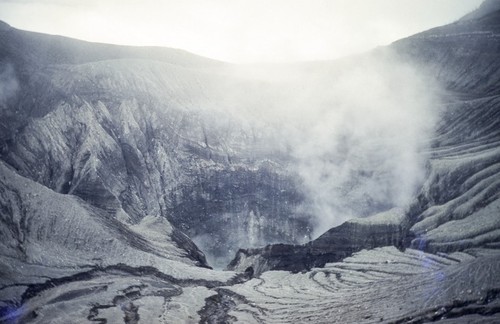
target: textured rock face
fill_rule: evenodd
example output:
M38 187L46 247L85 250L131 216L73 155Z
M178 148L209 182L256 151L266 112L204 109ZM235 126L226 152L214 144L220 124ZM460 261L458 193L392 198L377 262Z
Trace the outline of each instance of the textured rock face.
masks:
M317 267L322 267L327 263L340 261L358 251L365 249L371 249L383 246L396 246L402 249L408 225L404 211L400 209L394 209L389 211L378 214L366 219L355 219L329 230L318 238L303 245L288 245L282 244L270 245L260 249L246 249L239 250L235 257L228 266L229 270L244 271L250 268L255 276L269 270L286 270L294 272L298 272Z
M131 227L108 215L106 211L91 205L75 196L56 193L39 184L18 175L2 162L0 183L2 210L2 256L47 266L61 266L98 264L105 265L123 262L129 264L143 264L145 258L155 258L173 260L207 267L204 255L194 246L189 246L189 239L181 237L166 220L160 217L149 216Z
M394 45L420 64L431 67L439 80L453 93L445 100L443 112L429 155L428 169L429 175L410 213L413 225L410 231L410 237L415 237L410 246L434 252L439 251L455 251L478 246L497 246L500 238L499 233L500 174L498 170L500 159L500 120L499 116L500 92L498 85L500 81L500 62L498 58L500 47L500 9L498 1L486 1L479 10L453 24L428 31L398 42Z
M290 155L286 147L272 150L265 143L276 136L271 129L250 123L224 109L224 89L216 84L245 83L244 89L263 89L224 71L224 64L169 50L122 48L25 33L0 24L0 50L2 95L0 99L0 321L7 323L70 323L75 322L128 323L227 322L264 323L303 322L326 323L419 323L438 320L447 323L500 322L499 237L499 108L498 77L499 14L493 1L467 19L405 39L390 46L444 84L443 107L435 137L422 157L428 160L426 178L413 203L406 209L394 208L368 218L351 220L327 231L317 239L303 245L275 244L261 249L240 249L230 267L236 271L209 270L204 256L184 232L222 256L240 235L250 244L276 240L293 242L309 234L309 225L299 206L304 201L298 180L288 170ZM324 70L322 63L314 68L334 73L335 62Z
M268 271L258 278L228 288L229 292L239 295L246 302L237 301L227 314L247 323L311 322L316 323L417 323L436 321L455 323L487 322L494 323L499 320L498 277L497 273L499 264L498 250L475 250L464 253L437 256L409 249L403 253L394 248L386 247L358 253L340 263L331 263L320 269L314 269L308 272L294 274L284 271ZM472 287L469 282L475 283Z
M248 246L278 241L297 243L309 236L310 228L306 217L294 209L303 199L286 167L286 161L265 151L265 135L256 134L255 126L244 122L227 110L222 99L223 93L214 85L227 83L230 77L209 72L222 64L173 50L125 48L93 44L23 32L6 27L1 33L3 75L15 84L2 112L0 131L2 158L22 175L46 186L59 193L77 196L127 224L138 224L145 216L161 216L173 223L175 227L198 241L223 267L226 259L235 253L229 249L238 245Z
M498 245L499 181L498 165L500 158L498 124L498 107L500 103L500 96L495 96L470 100L450 105L451 111L444 117L454 126L442 126L438 140L440 144L432 149L429 163L430 175L420 194L412 212L415 223L411 229L411 234L416 237L411 243L413 247L425 248L430 251L454 251L476 246Z

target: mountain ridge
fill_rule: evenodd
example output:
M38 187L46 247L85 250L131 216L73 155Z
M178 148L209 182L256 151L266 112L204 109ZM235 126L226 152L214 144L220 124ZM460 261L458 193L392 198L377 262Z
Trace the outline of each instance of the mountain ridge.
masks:
M261 105L273 109L272 100L281 99L270 81L261 86L259 78L238 78L238 74L212 68L177 65L146 59L121 59L72 64L70 53L79 49L72 41L64 55L50 56L62 46L43 36L42 56L23 53L26 36L0 47L1 79L12 92L0 101L0 320L5 323L32 323L122 320L126 323L218 322L279 323L287 322L350 323L441 321L447 323L499 321L500 172L500 98L496 86L500 81L498 19L495 14L431 30L392 44L390 50L432 76L444 88L438 121L429 145L420 153L425 163L425 176L408 208L394 208L365 219L353 219L330 229L317 239L300 245L311 237L310 204L303 190L305 184L288 168L297 160L282 136L267 123L254 123L235 114L228 96L233 91L238 100L258 92L258 100L246 102L250 109ZM219 261L237 245L250 247L240 250L230 266L238 271L211 271L204 255L192 240L212 252ZM337 67L313 68L314 76L320 70L329 77L321 89L334 90L332 79L353 65ZM345 144L325 157L340 161L344 150L356 158L347 134L341 134ZM395 78L391 90L412 86L409 79ZM383 54L359 64L364 74ZM356 182L377 172L369 170L347 183L355 189ZM0 43L16 39L15 33L0 32ZM259 248L256 244L286 242Z
M124 58L136 58L151 59L187 67L192 66L218 66L222 64L229 64L217 60L204 57L191 53L185 50L158 46L139 46L119 45L86 41L64 36L56 35L52 35L17 29L5 22L0 20L2 36L0 35L2 43L15 42L22 38L27 47L23 50L39 53L47 53L45 58L49 64L57 63L79 64L97 61ZM30 59L29 62L40 61L39 56L38 59ZM13 39L8 36L13 33L16 35ZM27 55L19 55L24 58ZM11 53L14 57L16 53Z
M477 9L466 15L461 18L460 17L460 21L464 21L473 19L477 19L485 17L485 16L493 13L500 10L500 1L496 0L486 0L481 3L481 4Z

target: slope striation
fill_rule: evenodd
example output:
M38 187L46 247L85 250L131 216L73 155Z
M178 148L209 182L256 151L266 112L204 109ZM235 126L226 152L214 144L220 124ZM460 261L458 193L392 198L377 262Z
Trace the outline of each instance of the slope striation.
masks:
M404 210L396 223L391 220L379 221L381 215L375 215L373 224L365 226L354 219L328 231L316 240L303 245L270 245L261 249L241 249L229 265L229 269L243 269L251 267L259 272L272 269L299 271L341 260L351 254L364 248L391 245L401 248L410 247L434 253L458 251L473 247L498 247L500 243L499 181L500 145L500 94L498 86L500 82L500 13L493 5L491 10L478 9L478 17L459 20L455 23L427 31L399 41L389 46L405 59L412 62L443 86L441 109L434 136L430 139L429 148L420 154L426 159L426 178L413 203Z
M257 323L309 322L326 323L419 323L437 321L448 323L500 322L500 199L499 66L500 32L498 2L489 0L477 11L452 24L397 41L388 48L442 85L440 120L426 150L419 157L426 161L426 177L409 207L385 209L366 219L353 219L331 229L311 242L296 245L312 233L300 180L292 173L294 158L278 130L240 117L232 108L235 102L227 96L230 84L254 99L246 103L247 109L276 100L275 86L228 72L228 65L168 49L144 49L94 44L16 30L5 24L0 24L0 73L3 91L0 101L0 323L56 323L89 322L110 323L234 322ZM228 271L211 271L203 254L185 233L221 259L233 254L236 243L252 247L238 251ZM328 74L327 81L335 78L337 62L317 62L299 67ZM259 243L286 242L256 249Z

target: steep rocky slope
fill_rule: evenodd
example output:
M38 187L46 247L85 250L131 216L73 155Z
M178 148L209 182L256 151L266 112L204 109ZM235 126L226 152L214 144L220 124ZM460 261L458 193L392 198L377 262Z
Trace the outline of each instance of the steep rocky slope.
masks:
M497 1L486 1L476 13L477 17L467 16L453 24L431 30L399 42L394 45L420 64L430 66L440 81L444 83L451 93L445 102L445 106L429 156L429 174L425 183L410 214L414 224L410 231L415 238L410 245L430 251L453 251L476 246L497 246L500 239L499 233L500 175L498 171L500 160L500 90L498 86L500 79L500 62L497 57L500 50L500 8Z
M4 99L0 127L2 158L20 174L59 193L77 196L129 225L138 224L145 216L159 216L167 219L192 238L199 237L206 251L224 263L237 241L246 246L264 242L300 242L310 231L307 218L294 210L303 199L279 154L266 151L266 134L232 113L220 85L245 82L212 70L222 64L175 50L110 46L24 32L3 25L0 36L3 45L1 55L3 84L11 84L11 90ZM235 229L228 233L225 228Z
M229 322L419 323L439 320L450 323L500 322L499 187L499 81L500 12L496 10L498 1L487 0L480 10L453 24L422 33L389 46L402 59L413 63L443 86L440 117L435 133L420 157L427 162L425 178L412 203L404 209L378 202L358 207L365 212L385 210L368 218L351 220L302 245L284 244L240 250L231 264L232 271L209 270L204 255L184 232L214 254L227 255L239 244L258 245L277 241L295 243L310 235L312 224L304 207L310 206L292 164L298 162L278 129L236 113L230 108L237 102L227 95L229 90L247 94L242 111L276 102L278 88L257 78L244 78L226 65L174 50L129 48L94 44L19 31L5 25L0 26L1 139L0 184L0 323L61 323L84 322L116 323ZM354 66L344 62L309 63L294 68L330 75ZM359 180L377 172L369 169L347 183L355 188L365 188Z

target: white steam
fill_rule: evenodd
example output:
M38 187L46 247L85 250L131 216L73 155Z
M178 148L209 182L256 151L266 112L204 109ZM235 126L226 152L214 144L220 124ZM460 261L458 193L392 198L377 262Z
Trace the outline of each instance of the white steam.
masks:
M304 182L305 189L312 204L313 214L317 216L317 234L352 217L364 217L394 207L405 207L411 200L423 176L423 157L421 152L432 133L435 113L430 85L409 66L385 57L362 61L342 72L318 94L307 112L307 123L293 138L293 156L298 160L294 166Z
M424 175L424 157L421 152L429 142L437 114L436 95L437 86L422 73L387 51L377 51L369 55L359 56L333 62L325 62L288 66L250 66L236 68L238 74L257 83L250 89L232 84L224 88L225 100L240 108L236 111L260 126L265 125L272 129L268 145L281 148L286 147L293 160L288 167L300 177L308 202L302 209L315 216L315 234L319 235L331 227L353 217L364 217L395 207L407 207Z

